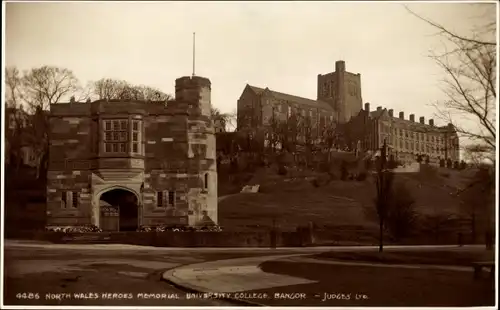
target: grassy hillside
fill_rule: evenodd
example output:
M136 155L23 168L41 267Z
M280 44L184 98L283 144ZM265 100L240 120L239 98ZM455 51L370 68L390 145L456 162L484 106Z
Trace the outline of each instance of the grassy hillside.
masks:
M279 226L284 229L293 229L299 225L304 225L311 221L320 226L353 226L371 229L376 227L376 223L366 215L366 208L374 208L373 203L375 196L375 186L371 178L361 182L335 180L326 185L318 187L313 186L311 178L319 175L314 173L298 173L294 176L281 177L272 171L260 170L248 184L261 184L261 192L254 194L236 194L225 199L219 203L219 224L227 229L265 229L270 228L274 217ZM407 186L415 200L416 210L421 214L427 215L444 214L457 214L459 210L459 201L455 195L456 187L464 183L466 172L432 169L424 170L418 173L397 175L396 182L402 182Z

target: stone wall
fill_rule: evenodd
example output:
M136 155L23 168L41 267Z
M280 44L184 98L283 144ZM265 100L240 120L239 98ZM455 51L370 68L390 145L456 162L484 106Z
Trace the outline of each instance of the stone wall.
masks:
M75 225L90 224L91 200L90 183L89 185L92 153L92 130L92 121L88 114L90 110L88 106L79 105L76 109L80 112L80 116L75 116L72 104L66 110L58 106L53 109L50 121L50 132L49 163L47 179L47 225ZM63 202L64 198L72 200L72 195L76 195L77 203L75 207L69 200L66 206Z

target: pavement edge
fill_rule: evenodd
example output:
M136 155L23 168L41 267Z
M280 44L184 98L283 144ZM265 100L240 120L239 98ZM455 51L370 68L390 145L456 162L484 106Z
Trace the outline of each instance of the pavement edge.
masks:
M195 293L209 293L203 289L196 286L185 283L174 275L176 267L166 271L162 273L161 280L168 283L176 288L186 292ZM252 306L265 307L266 305L258 303L236 298L227 297L225 298L221 298L219 299L235 303L240 305L247 306Z

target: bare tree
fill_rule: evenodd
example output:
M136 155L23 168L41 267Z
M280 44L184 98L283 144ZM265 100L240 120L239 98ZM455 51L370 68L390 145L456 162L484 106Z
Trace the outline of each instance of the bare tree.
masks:
M489 212L490 208L494 208L495 202L495 179L494 170L487 166L484 166L479 169L469 181L465 188L457 192L461 202L461 210L462 214L470 223L470 228L474 241L476 240L478 228L486 226L489 216Z
M447 77L443 85L448 101L437 103L438 112L442 118L453 124L459 133L470 140L473 145L469 145L467 152L471 154L477 154L476 159L487 159L495 165L496 141L496 111L497 105L496 100L497 96L496 92L497 78L496 74L497 62L496 36L497 20L495 3L489 4L468 4L471 11L479 12L480 16L476 21L469 34L459 34L438 23L425 18L407 8L410 13L422 20L438 31L438 35L445 39L446 43L444 51L440 53L435 52L431 56L443 70ZM487 248L491 241L489 237L494 229L495 217L494 205L488 204L488 227L486 232ZM463 125L463 120L472 120L475 124L474 129L457 124L457 118ZM494 178L486 179L478 181L484 183L483 187L491 188L491 184L494 184ZM494 197L494 191L485 192L490 198Z
M169 101L173 99L174 98L170 95L156 88L148 86L142 85L138 85L136 86L132 86L132 90L133 90L137 97L135 99L139 100L154 101Z
M48 134L49 130L48 113L51 104L56 104L64 100L66 100L80 90L79 82L71 70L63 68L44 66L39 68L34 68L25 72L22 78L21 97L23 101L27 106L30 114L30 134L28 135L29 143L35 155L37 163L37 179L44 175L47 168L48 157Z
M18 108L21 103L21 94L20 92L22 84L21 75L19 70L15 67L7 67L5 70L6 95L6 101L7 107Z
M389 203L386 222L386 228L395 240L399 240L410 235L417 222L417 213L415 210L415 200L412 196L408 188L402 183L396 183L393 190Z
M300 138L300 115L293 111L287 118L286 120L280 122L279 129L280 145L281 143L282 148L289 152L295 152L298 142Z
M212 119L214 123L219 125L223 130L223 132L227 132L228 130L228 125L229 127L232 121L233 117L234 116L230 113L222 113L218 108L212 107L211 109L211 113Z
M55 104L67 99L81 89L79 85L79 82L71 70L63 68L47 66L44 66L39 68L34 68L24 73L22 80L22 91L21 96L28 106L29 110L33 113L39 109L44 111L48 110L51 104Z
M307 116L299 116L298 127L299 125L299 142L304 148L304 153L305 165L307 169L311 162L312 158L315 153L317 144L317 137L318 137L316 129L318 129L314 125L313 120L310 116L306 115Z
M131 100L160 101L169 101L173 99L172 95L167 94L156 88L143 85L132 85L126 81L107 78L104 78L92 83L92 94L99 99L116 100L114 99Z
M275 106L272 109L272 113L265 135L265 146L270 150L272 154L276 154L277 150L281 150L280 140L281 142L281 136L282 122L277 114Z
M380 161L379 165L378 170L375 176L376 191L375 204L379 225L379 252L383 252L384 240L384 229L386 226L386 222L389 215L389 211L392 193L392 189L394 178L394 173L390 170L386 168L386 164L387 146L384 139L384 143L382 147Z
M489 159L493 160L496 147L496 68L497 64L496 53L496 9L494 4L463 4L470 5L470 9L481 13L480 19L478 19L476 25L470 29L470 34L462 34L454 32L443 25L419 15L406 7L409 12L438 31L437 35L445 40L444 50L440 52L433 51L430 56L444 72L446 77L443 83L443 89L449 100L435 104L439 116L449 123L453 124L459 133L481 147L481 152L491 155ZM474 129L458 124L457 119L463 124L464 119L472 120L476 125Z
M117 80L106 78L104 78L92 83L93 93L99 100L103 99L107 99L109 100L114 99L118 99L122 93L124 88L126 87L128 83L122 80Z

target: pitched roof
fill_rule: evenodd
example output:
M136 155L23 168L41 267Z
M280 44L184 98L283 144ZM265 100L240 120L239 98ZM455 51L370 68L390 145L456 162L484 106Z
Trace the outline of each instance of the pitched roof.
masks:
M268 87L267 90L277 99L286 100L302 105L306 105L311 107L324 109L330 111L334 108L329 104L325 102L310 99L292 95L284 93L271 90ZM261 95L266 89L254 86L248 85L252 91L254 91L257 95Z

